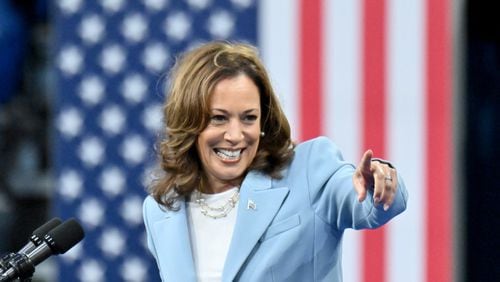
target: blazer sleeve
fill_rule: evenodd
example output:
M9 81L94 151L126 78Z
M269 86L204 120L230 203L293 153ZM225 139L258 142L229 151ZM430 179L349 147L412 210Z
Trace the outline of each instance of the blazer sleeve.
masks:
M402 178L398 172L398 185L394 201L390 208L385 212L382 205L375 206L373 200L373 196L370 191L365 200L361 204L357 198L357 194L353 187L352 177L355 170L355 166L347 162L345 162L340 151L336 145L326 137L321 137L316 139L308 146L306 172L311 204L319 217L334 228L340 231L349 228L357 229L374 228L381 226L406 209L408 195Z

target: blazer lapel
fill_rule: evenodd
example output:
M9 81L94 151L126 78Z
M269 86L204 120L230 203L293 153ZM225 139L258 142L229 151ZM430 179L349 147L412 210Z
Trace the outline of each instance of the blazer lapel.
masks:
M180 210L176 212L168 212L165 219L156 222L154 225L155 234L158 240L155 240L158 254L169 254L167 255L159 255L160 259L159 263L162 270L162 277L168 281L196 281L195 271L190 241L190 236L188 228L186 209L186 205L184 201L180 201Z
M270 177L254 172L250 172L243 183L241 188L237 219L232 238L230 247L226 259L222 279L224 281L232 281L235 277L247 258L251 253L254 247L269 225L275 216L289 191L288 187L274 187L271 189L272 182Z

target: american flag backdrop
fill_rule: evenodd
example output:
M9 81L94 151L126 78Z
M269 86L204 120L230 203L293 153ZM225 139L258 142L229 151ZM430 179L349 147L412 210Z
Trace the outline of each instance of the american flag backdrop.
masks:
M453 204L452 177L452 21L452 2L448 0L135 0L56 0L54 4L55 50L54 57L58 92L55 110L55 140L53 149L58 180L54 212L61 217L75 216L82 222L86 231L86 239L59 259L59 281L158 281L156 266L146 250L141 208L149 172L155 161L153 147L161 127L161 112L165 76L177 53L204 41L222 39L246 41L258 46L292 126L294 139L303 140L320 135L327 135L340 146L347 160L357 163L365 149L372 148L377 156L391 160L404 177L410 196L408 210L383 228L373 231L347 231L344 239L343 256L344 282L452 281L453 252L452 213Z

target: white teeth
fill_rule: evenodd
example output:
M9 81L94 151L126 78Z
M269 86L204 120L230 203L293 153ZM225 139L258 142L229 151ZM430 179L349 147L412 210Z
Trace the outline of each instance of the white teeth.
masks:
M229 160L229 159L233 160L239 158L241 153L241 150L231 150L217 149L216 151L217 155L224 159Z

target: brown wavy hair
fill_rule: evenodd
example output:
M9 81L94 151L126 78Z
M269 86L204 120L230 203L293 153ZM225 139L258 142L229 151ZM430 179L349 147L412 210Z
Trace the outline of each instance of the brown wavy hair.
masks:
M193 190L205 184L205 177L195 144L198 137L208 124L210 115L209 100L217 82L243 74L251 79L259 89L262 118L260 127L266 136L261 137L256 155L248 170L257 170L277 179L281 177L280 172L289 162L292 158L294 145L291 140L289 124L273 90L267 73L260 59L256 48L248 44L223 42L212 42L200 46L187 52L178 59L170 74L164 113L165 134L159 142L158 150L161 173L150 185L149 192L157 202L170 210L175 210L175 202L179 199L190 195Z

